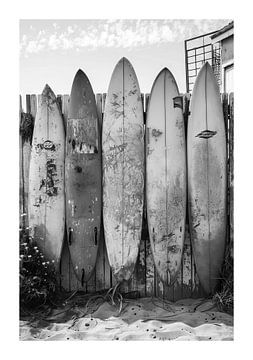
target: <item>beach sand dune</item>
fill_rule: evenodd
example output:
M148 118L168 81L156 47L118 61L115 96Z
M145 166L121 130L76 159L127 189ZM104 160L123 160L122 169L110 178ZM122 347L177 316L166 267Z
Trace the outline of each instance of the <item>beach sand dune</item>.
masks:
M212 301L203 299L186 299L173 303L165 302L156 298L143 298L136 300L125 300L120 315L118 315L118 308L112 305L107 302L103 302L97 309L83 316L85 308L80 306L64 310L64 308L54 310L49 316L39 320L25 320L20 321L20 340L40 340L44 341L63 340L149 340L186 340L184 341L197 340L211 341L214 340L233 340L233 316L219 311Z

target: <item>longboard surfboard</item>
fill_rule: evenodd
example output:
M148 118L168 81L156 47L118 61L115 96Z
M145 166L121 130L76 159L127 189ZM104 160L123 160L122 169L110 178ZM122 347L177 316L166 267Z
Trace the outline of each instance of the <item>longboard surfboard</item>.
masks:
M33 134L29 175L29 183L28 208L29 224L31 235L37 243L47 259L54 262L57 269L59 266L61 253L64 236L65 224L65 207L64 184L65 133L63 121L55 94L48 85L46 85L40 98L36 115Z
M188 164L188 185L189 207L189 220L193 250L197 273L199 277L201 285L208 294L213 293L217 284L223 260L226 234L226 144L225 127L218 85L210 65L207 62L201 69L198 75L194 87L190 107L190 116L188 124L187 138Z
M182 102L175 79L171 72L165 67L158 75L154 82L151 92L147 113L146 132L146 182L147 216L150 242L155 265L158 273L162 281L167 285L171 285L175 280L180 267L182 257L184 240L186 211L186 152L185 135Z
M140 91L136 75L132 66L126 58L122 58L115 67L111 79L106 99L103 123L102 140L103 186L103 217L105 238L109 261L113 273L118 282L125 280L129 280L133 272L137 258L141 235L142 224L144 188L144 142L143 119L143 108Z
M95 267L99 243L100 233L101 211L101 150L97 110L95 98L91 85L88 78L82 70L78 70L73 81L69 103L66 136L66 157L65 164L66 198L66 214L67 238L70 255L74 271L79 281L83 284L89 280Z

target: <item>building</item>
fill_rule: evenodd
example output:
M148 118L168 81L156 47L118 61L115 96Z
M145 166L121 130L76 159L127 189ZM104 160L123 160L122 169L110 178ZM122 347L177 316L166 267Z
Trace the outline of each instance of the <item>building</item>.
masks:
M186 82L186 89L187 93L191 93L199 70L206 61L210 62L220 88L220 92L226 92L228 93L233 92L233 82L234 60L234 23L233 21L219 30L192 38L185 40L185 60Z
M220 73L220 86L221 92L229 93L234 91L233 83L234 65L234 23L232 22L227 25L215 33L211 37L211 42L214 48L218 46L221 50Z

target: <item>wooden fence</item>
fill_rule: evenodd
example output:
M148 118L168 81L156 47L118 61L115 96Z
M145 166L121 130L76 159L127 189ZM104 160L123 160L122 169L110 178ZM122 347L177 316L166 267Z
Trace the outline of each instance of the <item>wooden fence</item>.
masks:
M121 291L125 293L137 291L140 296L157 296L171 301L175 301L179 299L192 297L193 298L201 297L205 295L198 278L195 267L189 233L188 215L186 221L186 228L184 248L181 267L176 280L172 286L165 286L159 278L155 268L152 256L149 238L146 215L146 208L144 203L143 226L139 253L135 269L132 278L127 282L121 284ZM70 291L79 290L90 293L111 288L116 282L109 265L103 232L102 228L97 260L95 270L90 280L82 287L80 282L77 279L72 268L66 237L64 241L60 270L61 276L61 287L65 290ZM222 94L222 100L227 138L228 172L228 208L227 246L233 257L233 137L233 127L234 99L233 95ZM27 223L27 212L28 176L30 154L31 146L29 136L25 137L20 135L20 220L21 226L26 227ZM26 115L33 121L36 114L38 101L40 95L26 95ZM97 94L96 98L100 128L101 129L103 118L103 114L106 94ZM66 125L69 95L58 95L57 97L62 113L65 125ZM187 129L189 101L189 94L183 95L185 125ZM149 93L142 97L144 108L144 122L149 98ZM22 99L20 96L20 118L22 113Z

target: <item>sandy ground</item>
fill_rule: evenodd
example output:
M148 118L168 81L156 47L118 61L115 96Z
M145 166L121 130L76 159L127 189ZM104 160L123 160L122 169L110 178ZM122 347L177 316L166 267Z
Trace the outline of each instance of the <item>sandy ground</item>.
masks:
M38 320L28 319L20 321L20 340L41 340L45 341L62 340L148 340L156 341L161 340L204 340L208 341L217 340L233 340L233 317L225 313L219 312L215 305L209 300L199 299L186 299L173 303L164 302L156 298L144 298L136 300L124 300L123 308L119 316L117 307L106 302L101 302L100 306L96 306L97 310L91 310L89 314L83 315L87 308L80 306L80 305L67 309L67 306L53 310L49 317Z

